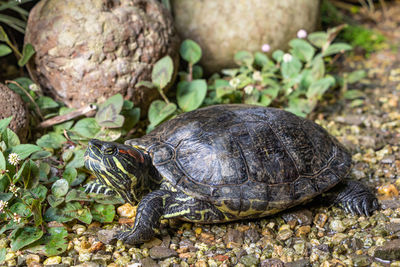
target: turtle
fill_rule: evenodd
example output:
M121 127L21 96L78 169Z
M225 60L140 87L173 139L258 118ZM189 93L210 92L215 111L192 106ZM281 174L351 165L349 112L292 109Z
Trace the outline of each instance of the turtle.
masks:
M309 201L332 189L335 193L332 202L354 214L369 216L378 206L377 199L366 185L359 181L348 179L352 164L351 155L343 145L323 128L309 119L299 117L281 109L241 104L221 104L207 107L181 114L170 120L165 122L143 137L129 140L122 144L111 142L105 142L94 139L90 140L84 157L86 168L95 174L98 179L85 188L87 192L113 192L121 196L127 203L138 204L135 222L132 229L117 232L115 238L130 244L139 244L149 240L159 233L160 220L174 218L197 223L219 223L268 216Z

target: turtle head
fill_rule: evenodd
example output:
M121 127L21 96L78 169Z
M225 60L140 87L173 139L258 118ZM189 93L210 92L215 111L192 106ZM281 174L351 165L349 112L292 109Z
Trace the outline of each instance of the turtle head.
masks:
M85 161L85 167L96 175L100 182L112 189L122 197L125 201L129 202L140 201L139 197L143 194L144 174L146 171L145 156L143 152L133 147L113 142L106 142L95 139L90 140L84 157Z

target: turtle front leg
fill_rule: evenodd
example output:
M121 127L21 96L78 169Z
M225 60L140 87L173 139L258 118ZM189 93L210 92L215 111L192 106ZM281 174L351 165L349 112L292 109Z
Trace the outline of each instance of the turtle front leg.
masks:
M173 192L166 190L157 190L150 193L143 198L139 204L134 225L132 229L117 234L116 238L130 244L137 244L145 242L149 240L159 233L160 219L163 218L169 219L179 217L194 222L198 222L209 223L226 221L226 216L213 205L207 202L195 199L194 198L183 193Z
M173 197L174 197L174 193L166 190L156 190L146 195L140 202L138 206L134 225L132 229L117 234L116 238L125 242L129 244L137 244L145 242L153 238L155 234L159 233L160 219L164 213L167 202L170 202Z
M333 203L345 209L345 211L354 214L370 216L371 213L379 208L379 205L377 199L374 194L370 191L368 187L362 183L358 181L351 180L347 180L341 183L337 189L337 194Z

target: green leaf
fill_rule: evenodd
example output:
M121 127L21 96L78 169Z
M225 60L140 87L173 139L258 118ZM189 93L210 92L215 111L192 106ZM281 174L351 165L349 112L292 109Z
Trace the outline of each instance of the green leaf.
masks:
M11 47L10 49L7 45L1 44L0 45L0 57L5 56L11 53L12 52Z
M312 76L314 80L318 80L324 77L325 73L325 65L321 55L319 54L313 59L312 64Z
M201 47L195 42L193 40L187 39L181 44L180 50L180 54L182 58L193 65L195 64L201 59L202 53Z
M3 202L8 202L13 196L13 194L11 193L6 193L0 192L0 200L5 201ZM4 178L6 178L8 180L5 176Z
M3 140L8 148L11 148L16 146L20 144L20 142L19 138L11 129L7 128L1 135L2 140Z
M328 77L324 78L312 83L310 87L308 89L306 94L307 98L315 98L319 99L329 88L335 84L335 79L331 76L326 76Z
M1 248L0 251L0 262L2 265L5 261L6 257L6 248Z
M140 118L140 108L136 107L128 110L124 110L123 113L124 118L125 116L125 121L123 127L124 130L128 132L129 131L139 122Z
M46 197L48 190L45 186L40 184L36 187L26 191L29 193L25 195L28 196L25 201L27 204L31 204L34 200L38 200L40 204L42 202L46 199Z
M21 67L23 67L35 53L34 47L30 43L26 43L23 48L22 57L19 59L18 64Z
M0 151L0 170L6 170L6 160L4 156L3 152Z
M69 189L69 184L67 180L65 179L59 179L52 185L51 190L53 195L58 198L66 195Z
M66 166L66 168L72 168L70 167L76 168L80 168L84 166L84 155L85 151L81 149L74 151L74 155L72 159Z
M157 61L157 62L154 66L152 72L152 81L160 90L166 87L166 86L171 80L173 72L173 62L170 56L166 56Z
M239 65L240 66L246 66L250 67L253 63L254 62L254 58L252 54L253 53L251 53L247 51L239 51L234 55L234 59L235 63Z
M2 133L6 130L10 123L13 117L14 116L10 116L10 117L2 119L1 121L0 119L0 133Z
M141 87L143 86L149 88L156 88L157 86L151 82L147 81L141 81L137 83L136 82L135 87Z
M93 216L93 220L103 223L109 223L113 221L115 214L115 208L113 205L95 204L92 207L91 211Z
M349 50L352 50L352 46L346 43L335 43L330 45L329 45L327 49L326 50L322 52L322 56L324 57L339 53L342 53Z
M276 62L281 62L283 60L284 52L281 50L277 50L273 52L272 57Z
M40 109L46 109L55 108L59 107L59 104L51 98L46 96L40 96L36 101L36 102Z
M154 100L151 104L149 108L148 115L149 120L152 125L156 126L162 122L170 116L175 112L177 108L175 104L174 103L170 103L168 104L163 101L159 100Z
M198 65L194 65L193 67L192 76L193 79L199 79L203 77L203 69L202 67Z
M302 63L294 56L292 56L292 58L290 61L286 62L283 61L281 64L281 68L282 76L286 79L292 79L298 76L302 68Z
M11 249L14 251L20 250L22 248L38 240L43 236L43 232L41 229L34 227L24 227L18 229L13 233L13 237L11 239Z
M54 208L58 206L64 202L64 198L62 197L57 197L53 195L48 195L47 198L47 200L50 206Z
M66 202L77 201L84 201L91 202L94 200L90 198L89 198L87 194L85 192L74 189L72 189L66 196L65 200Z
M97 203L104 204L108 204L113 205L126 203L125 202L120 196L112 196L101 194L96 194L92 193L90 194L89 194L91 198L92 199Z
M53 132L49 132L51 133L41 136L38 140L37 138L36 144L41 147L45 148L49 148L58 149L62 147L63 143L67 142L67 139L63 136L60 134L55 133Z
M33 153L42 150L39 146L31 144L21 144L11 148L10 153L17 153L19 156L21 160L25 159L31 155Z
M124 117L118 114L121 112L123 106L124 100L121 94L117 94L109 98L103 103L99 106L99 109L96 114L95 118L99 125L102 126L110 128L118 128L122 126L124 121Z
M357 82L366 77L367 74L365 70L357 70L348 74L348 77L347 75L346 80L348 84L352 84Z
M307 38L312 44L319 48L321 48L328 42L329 36L327 33L323 32L316 32L309 34Z
M289 42L289 45L293 48L290 50L291 54L292 54L301 60L306 62L310 62L312 59L315 53L315 48L312 46L306 41L302 39L294 39Z
M82 136L90 139L95 137L100 131L101 127L97 122L95 118L85 118L78 121L71 130Z
M70 184L75 180L77 176L77 172L76 168L70 167L69 167L65 169L62 176L68 183L69 184Z
M203 102L207 92L207 84L205 80L194 80L190 82L184 81L179 82L177 90L177 101L180 108L185 112L191 111L196 109L201 106Z
M2 26L0 26L0 41L2 41L7 43L11 42L10 41L7 35Z
M23 203L19 202L18 202L14 204L10 207L10 212L15 213L23 217L29 217L33 214L32 213L28 206Z
M15 177L14 182L15 183L20 180L21 176L22 177L24 184L25 188L29 188L27 189L33 188L37 186L39 182L39 169L36 164L31 160L29 160L24 162Z
M42 151L44 150L40 151L39 151L32 153L31 158L33 160L49 158L52 154L52 153L48 151Z
M344 98L347 99L351 100L359 98L365 97L365 94L362 92L358 90L349 90L344 93Z
M68 246L68 242L67 238L68 234L67 230L63 227L51 227L53 228L48 228L48 233L49 235L44 237L42 242L40 243L45 244L45 251L47 256L54 256L62 253L65 252Z
M262 68L267 66L272 63L271 61L265 53L257 52L256 52L254 56L254 61L255 65L256 65Z
M51 207L47 209L44 215L44 219L48 222L53 221L61 222L61 223L70 221L74 219L74 218L70 216L70 214L65 213L64 210L57 207Z

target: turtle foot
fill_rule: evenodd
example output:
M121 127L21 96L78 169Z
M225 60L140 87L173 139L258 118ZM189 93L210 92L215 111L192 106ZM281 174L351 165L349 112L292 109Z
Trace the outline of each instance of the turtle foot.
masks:
M378 201L374 194L370 190L367 186L362 183L358 181L345 181L342 186L338 195L334 203L342 207L345 211L350 213L354 215L360 215L371 216L372 212L378 209L379 207Z

